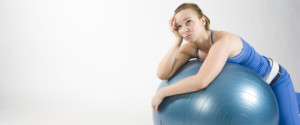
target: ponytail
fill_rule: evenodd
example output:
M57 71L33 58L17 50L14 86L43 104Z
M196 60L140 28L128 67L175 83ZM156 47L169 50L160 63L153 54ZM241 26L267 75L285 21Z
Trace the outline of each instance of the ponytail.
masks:
M205 25L205 29L208 30L209 30L210 22L209 18L204 14L203 15L205 19L205 23L206 21Z

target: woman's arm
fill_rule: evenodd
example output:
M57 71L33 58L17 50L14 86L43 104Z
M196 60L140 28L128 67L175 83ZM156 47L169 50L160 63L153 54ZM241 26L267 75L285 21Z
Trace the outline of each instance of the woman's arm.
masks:
M226 37L224 37L214 42L216 43L210 48L210 49L206 58L201 67L196 75L188 77L178 82L160 89L157 93L153 98L152 102L152 106L156 112L157 110L158 112L158 107L164 97L180 94L192 92L200 90L208 86L213 79L219 74L225 64L228 57L231 51L231 47L230 40L226 39Z
M161 61L158 66L157 73L157 75L160 79L165 80L169 78L185 63L191 58L192 58L193 53L195 56L196 52L196 49L192 49L194 48L190 43L180 46L182 41L182 40L180 41L176 41L175 43L170 49Z
M157 72L157 75L160 79L165 80L172 76L176 70L191 58L191 56L189 53L191 49L186 49L189 48L185 46L186 44L185 45L181 47L181 46L183 39L181 35L179 33L175 25L176 22L175 17L175 13L172 18L169 21L170 30L172 31L176 38L176 40L172 47L171 47L167 53L164 57L159 64ZM188 50L189 51L188 53L184 52Z

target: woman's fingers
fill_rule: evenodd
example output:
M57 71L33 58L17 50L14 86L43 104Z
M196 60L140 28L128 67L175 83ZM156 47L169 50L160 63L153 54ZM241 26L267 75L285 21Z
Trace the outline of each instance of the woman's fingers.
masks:
M179 33L178 29L176 25L176 21L175 14L173 16L169 21L170 30L173 32L176 37L181 39L182 38Z
M173 28L175 23L175 15L169 20L169 24L171 28Z
M175 30L176 29L177 29L175 25L176 25L176 20L175 17L173 23L174 21L174 26L173 24Z
M151 106L152 108L155 112L158 112L158 108L157 104L153 103L152 104Z
M153 110L154 110L156 113L158 109L156 105L152 105Z
M155 112L158 112L158 106L154 106L155 110L154 108Z
M169 26L172 27L173 26L173 22L174 18L172 17L169 21Z

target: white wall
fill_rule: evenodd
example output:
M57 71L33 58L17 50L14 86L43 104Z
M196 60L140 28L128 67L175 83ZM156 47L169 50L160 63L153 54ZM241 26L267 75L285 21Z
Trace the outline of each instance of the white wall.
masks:
M156 76L156 68L160 60L170 47L174 40L173 34L169 31L168 22L174 11L183 1L162 1L158 0L144 1L132 0L128 1L68 0L26 0L0 0L0 7L0 125L83 125L152 125L152 111L149 105L160 81ZM300 66L299 51L297 50L299 46L300 20L299 12L300 4L299 0L267 0L263 1L257 0L248 1L230 0L225 1L211 0L196 0L183 2L196 2L211 21L211 28L215 30L225 30L239 35L248 41L261 54L271 57L284 66L291 74L296 90L300 92Z

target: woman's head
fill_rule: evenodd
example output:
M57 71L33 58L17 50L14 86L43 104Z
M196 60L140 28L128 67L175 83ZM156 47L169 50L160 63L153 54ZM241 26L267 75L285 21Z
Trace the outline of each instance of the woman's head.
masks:
M193 39L197 38L202 32L210 30L209 28L210 22L206 15L204 15L201 9L196 4L192 3L182 3L175 11L175 24L177 29L179 33L183 37L188 41L193 41ZM193 36L190 38L189 34Z

